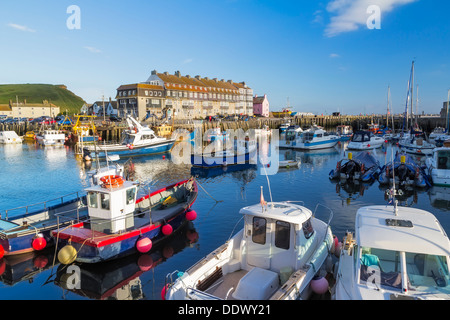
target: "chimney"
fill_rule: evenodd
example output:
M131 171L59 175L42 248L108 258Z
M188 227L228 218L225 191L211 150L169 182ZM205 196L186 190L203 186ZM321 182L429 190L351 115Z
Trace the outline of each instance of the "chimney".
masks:
M190 79L191 78L190 75L186 75L186 78Z
M234 82L231 80L226 81L231 84Z
M213 78L213 82L214 80L217 84L218 80L217 78Z
M200 75L196 75L195 77L198 81L199 80L201 79Z
M181 76L180 71L176 71L175 73L175 77L176 76L180 78Z
M165 74L166 76L170 74L168 72L164 72L164 76Z
M152 70L151 75L156 75L157 73L157 71L156 70Z

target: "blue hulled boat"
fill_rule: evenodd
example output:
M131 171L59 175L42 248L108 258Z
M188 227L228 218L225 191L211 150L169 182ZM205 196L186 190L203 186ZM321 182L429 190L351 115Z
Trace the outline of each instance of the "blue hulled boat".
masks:
M196 199L198 191L197 185L193 179L185 180L149 194L136 200L138 185L117 176L107 176L102 178L102 184L87 189L88 219L64 229L55 230L51 233L56 240L59 248L58 259L63 264L68 264L74 261L85 263L94 263L111 260L137 252L145 253L149 251L154 243L165 238L177 230L187 222L196 219L196 213L190 209Z
M108 155L119 155L123 157L130 156L135 156L156 154L169 152L172 148L175 142L175 139L170 139L156 136L153 130L148 127L144 127L140 123L130 116L127 116L127 120L129 127L128 129L123 131L123 137L121 143L115 144L109 144L97 145L97 144L85 146L83 149L83 155L84 159L100 158L104 158Z

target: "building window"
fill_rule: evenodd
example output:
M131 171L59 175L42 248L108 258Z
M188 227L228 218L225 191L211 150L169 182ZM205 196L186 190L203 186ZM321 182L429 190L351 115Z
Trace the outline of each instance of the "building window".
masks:
M149 93L148 90L145 90L145 94L147 97Z

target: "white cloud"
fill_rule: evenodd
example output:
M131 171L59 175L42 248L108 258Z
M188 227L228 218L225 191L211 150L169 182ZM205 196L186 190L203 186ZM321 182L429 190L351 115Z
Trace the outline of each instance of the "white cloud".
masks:
M340 58L340 55L336 53L331 53L330 56L330 58Z
M17 30L28 32L34 32L32 33L36 32L36 30L29 28L26 26L16 24L12 23L9 23L8 26Z
M381 10L381 15L383 15L390 12L399 6L409 4L418 0L333 0L327 4L327 11L332 15L331 20L325 31L325 36L332 37L342 33L358 30L360 26L367 26L367 21L371 15L367 10L370 6L378 6Z
M184 64L188 64L194 61L192 60L194 59L188 58L184 60L183 63Z
M93 53L99 53L102 51L98 49L93 47L87 46L83 47Z

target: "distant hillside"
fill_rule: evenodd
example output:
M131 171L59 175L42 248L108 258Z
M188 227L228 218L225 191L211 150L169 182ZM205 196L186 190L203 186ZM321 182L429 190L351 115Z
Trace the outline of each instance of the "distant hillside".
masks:
M0 104L8 104L11 99L15 104L17 95L19 102L27 101L27 103L41 103L45 100L59 107L61 112L63 112L67 109L70 114L78 113L85 102L84 100L67 89L67 87L63 85L37 84L8 84L4 85L0 85Z

